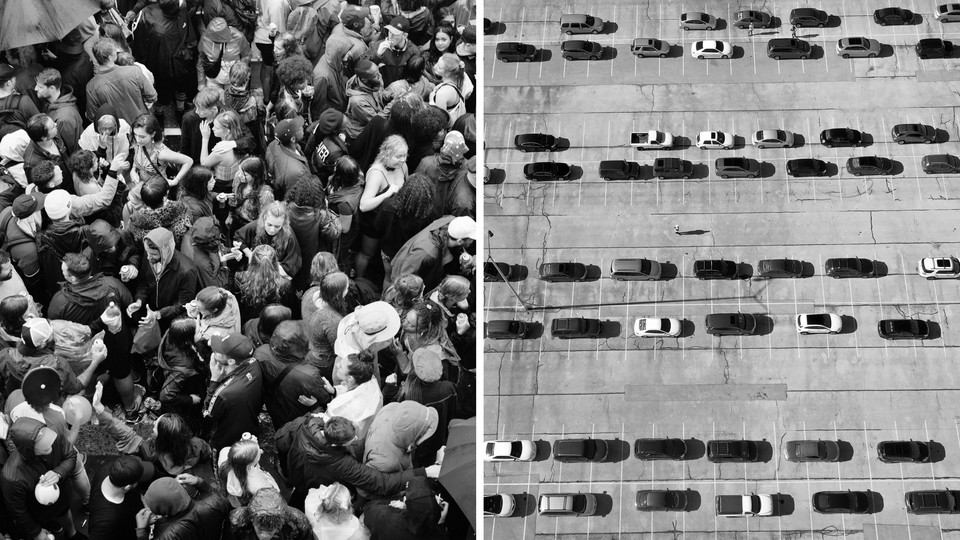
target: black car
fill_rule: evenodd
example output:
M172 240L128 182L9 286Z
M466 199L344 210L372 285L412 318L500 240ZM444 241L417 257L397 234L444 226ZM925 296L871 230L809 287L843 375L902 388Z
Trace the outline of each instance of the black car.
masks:
M707 456L708 460L715 463L726 462L755 462L759 460L759 446L756 441L742 440L712 440L707 442Z
M861 491L851 491L826 491L814 493L812 500L814 512L823 513L846 513L861 514L868 513L870 509L871 499L869 492Z
M502 42L497 44L496 49L496 58L505 62L530 62L536 57L537 51L535 46L518 42Z
M642 460L679 460L685 457L687 449L685 442L681 439L673 438L644 438L635 440L634 449L635 458Z
M636 507L638 511L682 511L687 508L688 500L685 492L672 490L639 490L637 494Z
M856 157L848 158L846 164L847 171L855 176L870 175L880 175L891 174L893 170L893 161L888 158L876 156L864 156L862 157Z
M524 321L514 320L491 320L485 325L486 333L486 337L490 339L524 339L528 332L528 326Z
M812 49L810 43L802 39L790 38L775 38L768 41L767 50L768 57L778 60L785 59L806 59L810 57Z
M602 322L597 319L578 318L563 318L553 319L551 323L551 333L552 337L560 339L589 338L599 337L602 331Z
M960 173L960 159L956 156L947 154L932 155L924 156L921 161L921 166L923 171L928 174L953 174Z
M914 18L914 14L909 10L897 7L889 7L875 10L874 15L874 21L881 26L892 25L900 25L911 24Z
M561 56L567 60L599 60L603 53L603 46L598 43L584 40L569 40L563 42L561 46Z
M854 147L862 145L862 134L857 130L846 128L834 128L823 130L820 135L820 143L829 148L840 147Z
M873 277L875 270L873 261L861 258L829 258L825 263L825 272L828 277L839 278L853 278L858 277L862 278Z
M929 335L929 327L926 321L914 319L885 319L878 322L878 332L881 338L889 340L920 339L926 339Z
M799 27L816 27L823 28L829 20L829 16L826 12L812 8L796 8L791 11L789 19L792 26Z
M570 165L560 162L535 162L524 165L523 174L527 180L542 181L563 180L568 179L571 173L571 169Z
M755 331L757 323L755 317L751 314L735 313L708 314L705 319L706 334L722 336L727 335L751 335Z
M825 176L828 170L827 163L821 160L812 158L803 158L799 159L792 159L787 161L786 168L788 175L796 177L806 177Z
M690 161L677 158L655 158L653 166L653 174L660 179L675 178L689 179L693 172L693 166Z
M911 514L953 514L960 513L960 492L951 490L925 490L905 493L905 503L907 512Z
M738 277L738 264L734 262L720 259L722 260L696 260L694 264L694 272L696 277L701 280L734 279Z
M587 270L585 264L574 262L565 262L561 263L544 263L539 266L539 279L549 282L570 282L581 281L587 277Z
M767 278L798 278L802 276L803 270L803 264L800 260L784 259L777 259L773 260L761 260L758 265L758 273L760 277Z
M910 440L908 441L883 441L877 444L878 457L880 461L887 463L924 463L930 461L930 450L927 442L923 442Z
M921 124L897 124L892 128L891 133L893 140L899 144L914 143L921 143L930 144L936 142L937 138L937 131L933 126Z
M928 38L919 40L915 48L918 57L922 59L937 58L947 58L952 56L954 47L952 42L936 38Z
M772 19L771 15L765 12L754 10L743 10L735 13L734 18L735 19L734 26L740 29L748 29L752 23L754 28L769 28L772 23Z
M494 282L505 281L501 274L509 280L516 276L513 275L513 266L506 263L494 262L484 262L484 282Z
M550 134L535 133L517 135L514 142L515 148L523 152L529 152L552 151L556 150L558 145L558 139Z

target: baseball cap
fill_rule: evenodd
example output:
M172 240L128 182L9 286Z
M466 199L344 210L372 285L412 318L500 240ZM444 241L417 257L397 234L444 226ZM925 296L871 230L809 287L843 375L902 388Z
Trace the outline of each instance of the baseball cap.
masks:
M53 336L53 329L47 319L35 317L26 320L23 325L21 332L21 337L27 345L33 347L44 346Z
M115 460L111 466L108 476L112 484L119 487L135 484L146 481L154 476L155 469L153 464L132 456L121 456Z
M410 24L407 18L400 15L396 15L390 22L386 27L390 32L395 33L404 33L408 32L410 28Z
M453 219L448 225L448 234L451 238L458 239L465 239L467 238L476 240L477 234L476 222L472 218L465 216L461 216Z
M275 136L282 144L288 144L294 137L296 133L300 132L304 124L304 119L300 116L293 117L295 118L282 120L278 123L275 129Z
M224 355L238 362L244 361L248 359L253 355L254 347L252 340L242 334L236 333L232 333L225 336L220 335L214 336L210 340L210 345L213 351Z

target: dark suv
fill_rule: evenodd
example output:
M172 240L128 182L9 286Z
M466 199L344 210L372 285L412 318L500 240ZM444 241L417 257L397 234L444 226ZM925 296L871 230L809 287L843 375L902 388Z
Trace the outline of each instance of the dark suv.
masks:
M892 128L891 133L894 141L899 144L912 143L921 143L930 144L936 142L937 137L937 133L935 128L931 126L922 124L897 124Z
M759 446L756 441L742 440L712 440L707 442L707 457L709 461L717 463L724 462L755 462L759 460Z
M789 20L791 25L798 27L818 27L823 28L829 20L829 16L826 12L812 8L795 8L790 13Z
M711 335L752 335L756 328L756 319L752 314L736 313L720 313L706 315L705 322L706 332Z
M584 462L588 461L601 462L607 457L608 449L606 441L594 439L562 439L554 442L553 447L553 456L555 461L562 462Z
M532 45L516 42L503 42L496 45L496 58L505 62L514 62L518 61L529 62L535 58L537 51L536 47Z
M825 263L825 272L828 277L838 278L852 278L857 277L864 278L873 276L875 271L873 261L861 258L830 258Z
M694 272L696 277L701 280L734 279L738 277L738 264L734 262L725 260L697 260L694 264Z
M820 135L820 143L829 148L840 147L854 147L862 145L862 134L857 130L846 128L834 128L823 130Z
M758 273L760 277L767 278L798 278L802 276L803 270L803 264L800 260L782 259L774 260L761 260L758 265Z
M804 40L793 38L776 38L768 41L767 52L769 57L777 60L786 59L806 59L810 57L812 49L810 43Z

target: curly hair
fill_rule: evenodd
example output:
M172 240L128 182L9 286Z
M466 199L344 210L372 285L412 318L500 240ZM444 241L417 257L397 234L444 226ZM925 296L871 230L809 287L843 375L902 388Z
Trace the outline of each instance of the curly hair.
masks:
M302 55L295 55L283 59L279 63L276 69L276 77L285 88L290 89L299 84L305 82L309 82L313 80L313 66L311 62Z
M285 201L303 207L307 207L317 209L324 209L327 207L326 198L322 184L319 178L314 175L302 176L285 195Z
M278 268L279 264L276 251L269 245L263 244L257 246L253 249L251 258L247 270L237 274L236 280L239 291L245 302L249 305L259 306L274 302L281 297L291 285L289 279L282 279Z
M396 218L403 220L425 220L431 217L434 211L433 200L436 194L435 183L426 175L419 173L414 173L409 176L396 194Z

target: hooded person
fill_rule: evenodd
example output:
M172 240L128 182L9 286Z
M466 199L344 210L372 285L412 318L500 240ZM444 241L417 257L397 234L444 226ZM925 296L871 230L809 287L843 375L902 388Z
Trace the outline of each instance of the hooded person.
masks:
M425 175L435 182L436 189L434 200L434 215L439 216L444 215L444 204L447 200L452 189L455 180L464 162L464 156L468 149L462 134L455 131L450 131L445 135L443 144L439 153L424 157L420 162L415 172Z
M394 472L413 468L413 454L416 446L423 443L436 431L439 417L437 411L416 402L407 401L400 403L391 403L383 407L374 418L366 437L364 445L363 464L384 472Z
M79 148L93 152L98 157L110 162L118 155L128 156L130 150L131 126L123 119L118 116L115 107L110 104L104 104L97 111L93 122L84 129L80 135Z
M229 283L229 270L227 266L225 257L231 253L223 247L222 232L213 217L200 217L184 236L180 246L180 251L185 257L193 262L198 272L198 287L204 287L215 286L222 287Z
M127 309L127 313L131 318L147 304L148 308L157 313L163 328L169 325L171 319L185 312L185 305L196 297L199 273L193 263L183 255L176 251L174 236L169 230L159 227L148 232L143 241L145 255L141 264L139 285L134 296L135 300Z
M170 540L217 539L221 538L224 525L229 515L230 507L226 499L215 492L207 482L191 474L183 474L176 478L166 477L157 479L152 482L143 497L145 511L137 514L137 538L151 538L155 540ZM184 486L190 486L198 491L192 498ZM152 524L152 536L148 533L154 518L159 518Z
M383 80L377 67L374 63L366 59L362 59L356 63L354 70L355 74L347 82L347 91L348 102L345 114L349 121L345 122L344 130L349 140L355 140L373 117L381 114L385 106L385 102L383 94Z
M56 528L57 523L63 527L69 538L77 534L70 513L70 505L73 492L72 473L76 466L77 454L71 443L35 418L20 418L9 428L8 439L16 449L0 472L0 490L3 496L3 503L13 520L19 538L35 538ZM49 504L39 503L36 493L38 485L55 486L58 496Z
M370 540L445 540L449 536L439 524L443 511L426 479L417 477L407 483L403 498L399 501L375 501L364 507L363 521L370 531Z
M287 505L277 489L271 488L262 488L255 493L247 506L233 510L229 516L231 532L234 540L260 540L268 538L272 540L314 540L312 527L303 512Z

